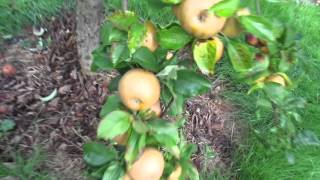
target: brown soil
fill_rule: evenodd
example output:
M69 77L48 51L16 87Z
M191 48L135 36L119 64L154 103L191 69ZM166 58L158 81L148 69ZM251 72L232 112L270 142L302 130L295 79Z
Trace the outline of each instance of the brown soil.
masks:
M98 115L101 106L108 94L106 86L113 75L107 74L102 76L88 77L81 73L78 59L75 34L75 18L73 13L67 13L63 16L52 20L47 25L48 31L47 36L52 37L52 42L48 49L34 52L22 47L20 42L5 44L5 52L0 53L0 68L7 63L14 65L18 73L13 77L5 77L0 74L0 106L5 107L9 111L0 115L0 120L7 119L15 120L16 125L15 129L0 138L0 147L1 161L8 162L12 161L10 154L18 150L26 154L30 153L37 145L44 149L48 157L43 167L50 172L55 179L85 179L83 175L85 166L82 160L82 145L86 142L95 138L96 128L99 121ZM231 156L234 144L240 136L241 129L233 117L235 110L230 103L223 101L219 96L224 83L218 79L213 84L212 91L206 95L195 98L187 102L186 106L188 121L184 131L189 141L198 145L198 151L194 158L194 162L199 169L211 171L217 168L228 169L231 165ZM39 98L50 95L56 88L58 92L57 96L49 102L42 102ZM34 35L29 31L22 39L35 40ZM208 148L215 152L215 157L207 157Z

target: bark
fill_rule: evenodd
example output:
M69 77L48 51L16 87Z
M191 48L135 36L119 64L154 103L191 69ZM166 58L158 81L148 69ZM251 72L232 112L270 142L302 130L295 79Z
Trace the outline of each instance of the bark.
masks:
M103 0L77 0L76 18L77 24L77 42L78 50L82 72L86 74L90 74L90 68L92 61L92 57L91 53L99 44L100 39L99 32L101 23L102 23L104 18Z

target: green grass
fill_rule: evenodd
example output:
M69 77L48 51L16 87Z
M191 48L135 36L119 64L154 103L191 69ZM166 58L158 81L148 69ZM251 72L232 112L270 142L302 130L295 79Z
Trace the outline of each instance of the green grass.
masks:
M13 161L10 165L1 163L0 161L0 179L4 177L14 177L18 178L22 180L28 180L33 179L42 180L50 179L47 172L40 172L40 169L45 159L45 157L43 153L39 148L35 148L33 152L29 156L25 156L18 152L11 154L11 159L12 157Z
M304 70L297 70L293 74L298 81L297 87L294 92L298 96L305 97L308 103L306 108L303 113L303 122L300 126L304 129L313 131L320 138L320 124L319 122L320 108L319 94L320 90L320 84L317 79L320 74L320 59L319 42L320 38L319 33L320 23L319 19L320 15L320 7L310 6L298 6L293 3L271 4L264 3L262 6L262 15L269 17L278 17L284 22L294 26L295 29L301 37L299 54L301 63ZM246 180L250 179L287 180L313 180L320 179L320 147L309 146L299 147L292 152L295 158L295 164L289 164L285 153L269 151L262 147L258 140L251 136L247 141L248 146L242 146L235 158L237 162L235 169L238 169L238 178ZM246 104L247 108L243 111L251 121L256 120L252 113L248 107L255 108L246 103L248 99L238 99L241 103Z
M0 0L0 39L4 36L11 35L16 35L20 33L22 28L26 25L32 24L33 25L38 25L43 22L44 19L54 15L58 14L61 9L66 8L70 8L75 7L75 0Z

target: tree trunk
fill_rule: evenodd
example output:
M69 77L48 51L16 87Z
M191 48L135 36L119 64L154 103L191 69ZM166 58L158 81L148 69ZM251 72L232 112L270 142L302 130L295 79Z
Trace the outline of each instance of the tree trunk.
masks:
M86 74L90 74L90 68L92 61L92 57L91 53L99 44L100 38L99 33L101 22L102 24L104 17L103 10L103 0L77 0L76 16L77 26L76 30L77 34L77 42L78 50L82 72Z

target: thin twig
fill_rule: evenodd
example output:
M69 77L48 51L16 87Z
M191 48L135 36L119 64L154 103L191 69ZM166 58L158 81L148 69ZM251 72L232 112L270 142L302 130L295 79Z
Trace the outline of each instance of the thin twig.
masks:
M165 115L172 104L174 100L174 99L172 96L169 102L165 107L163 111L160 115L160 117L163 117Z

